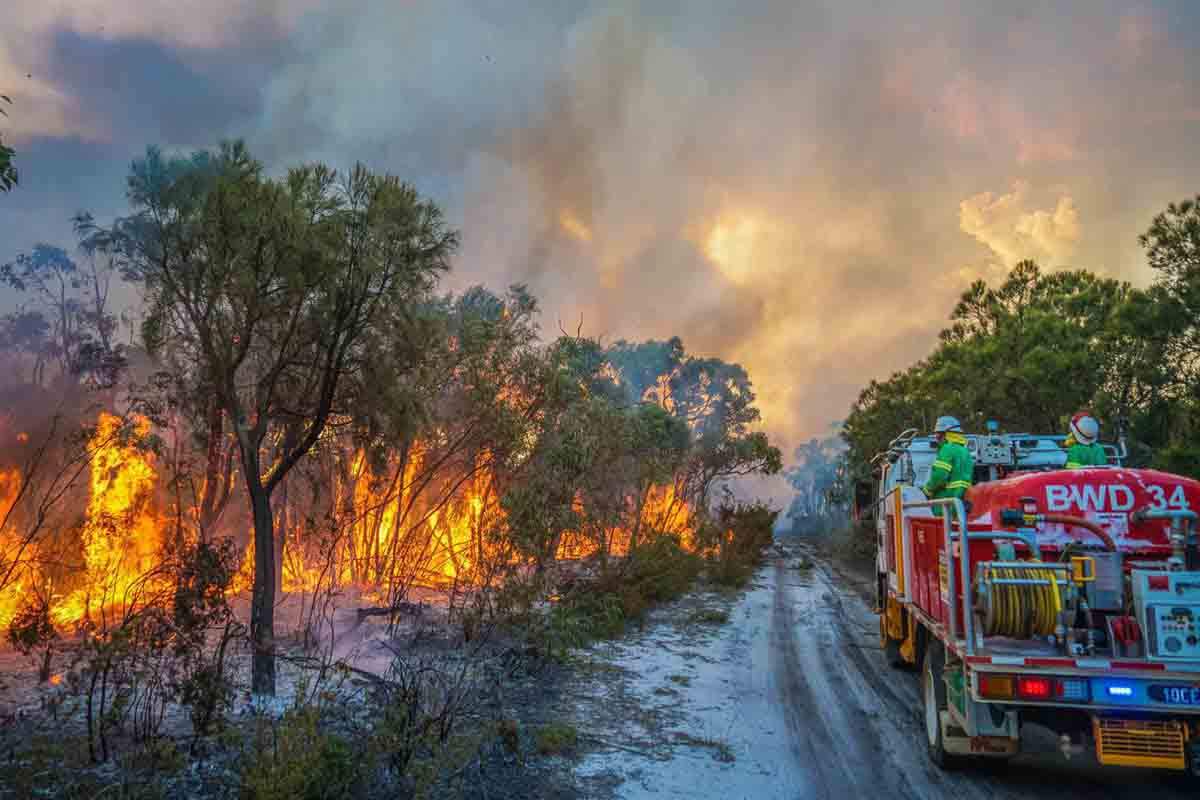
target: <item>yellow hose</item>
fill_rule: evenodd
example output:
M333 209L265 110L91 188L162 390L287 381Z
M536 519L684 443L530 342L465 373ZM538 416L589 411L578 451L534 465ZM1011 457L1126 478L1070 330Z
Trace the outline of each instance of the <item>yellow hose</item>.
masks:
M989 584L993 613L987 621L986 635L1013 638L1031 638L1035 636L1048 636L1054 633L1062 603L1057 577L1051 569L1040 568L1034 561L1028 567L993 569L984 578ZM1014 580L1045 580L1049 585L1018 585L993 583L995 579Z

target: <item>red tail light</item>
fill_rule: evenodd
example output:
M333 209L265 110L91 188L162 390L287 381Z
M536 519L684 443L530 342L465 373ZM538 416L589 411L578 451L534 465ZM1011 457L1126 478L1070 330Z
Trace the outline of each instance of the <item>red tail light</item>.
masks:
M1021 697L1029 699L1048 699L1052 696L1053 682L1050 678L1032 677L1019 677L1017 683L1017 694Z

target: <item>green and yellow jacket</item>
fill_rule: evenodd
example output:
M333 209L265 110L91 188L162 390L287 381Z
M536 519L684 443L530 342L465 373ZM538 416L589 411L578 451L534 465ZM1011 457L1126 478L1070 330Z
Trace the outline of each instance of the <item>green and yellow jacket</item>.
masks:
M974 462L967 448L967 442L963 435L951 432L947 434L938 451L929 480L922 489L930 499L961 498L972 485Z
M1107 454L1102 445L1097 442L1090 445L1086 445L1076 442L1072 436L1068 436L1065 445L1067 449L1067 461L1064 468L1071 469L1077 469L1092 466L1100 466L1107 465L1108 461Z

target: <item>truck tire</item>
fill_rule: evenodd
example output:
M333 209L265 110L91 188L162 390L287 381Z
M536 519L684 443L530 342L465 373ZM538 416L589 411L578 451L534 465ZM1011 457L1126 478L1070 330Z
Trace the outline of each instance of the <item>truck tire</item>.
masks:
M887 664L894 669L903 669L906 665L900 651L901 642L886 636L885 633L884 640L883 651Z
M964 757L949 753L945 749L940 721L941 712L947 709L947 696L943 673L945 661L945 650L941 641L931 637L925 648L921 674L923 704L924 712L923 716L929 756L935 765L944 770L953 770L961 768L965 763Z

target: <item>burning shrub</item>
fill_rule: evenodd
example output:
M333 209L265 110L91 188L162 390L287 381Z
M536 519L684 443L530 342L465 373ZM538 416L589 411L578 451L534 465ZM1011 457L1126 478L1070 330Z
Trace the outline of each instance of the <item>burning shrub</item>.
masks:
M773 542L773 531L778 512L759 502L744 504L728 501L718 508L714 519L705 525L698 535L698 542L708 556L710 574L717 583L728 586L741 586L747 582L762 559L763 552Z
M560 658L570 649L583 646L596 639L610 638L620 635L628 622L639 620L653 605L679 597L691 587L704 566L701 557L685 548L677 537L662 534L635 550L617 567L603 571L593 578L576 580L545 617L536 637L539 646L549 657Z
M176 701L189 709L196 737L207 734L232 697L224 663L229 643L242 632L227 603L226 596L233 569L232 547L202 542L184 549L139 580L149 586L164 586L163 574L178 577L172 589L142 596L140 605L125 605L120 616L107 615L89 625L77 662L83 675L77 686L83 694L90 755L95 762L107 761L111 755L114 734L129 734L135 742L145 743L158 737L168 704Z

